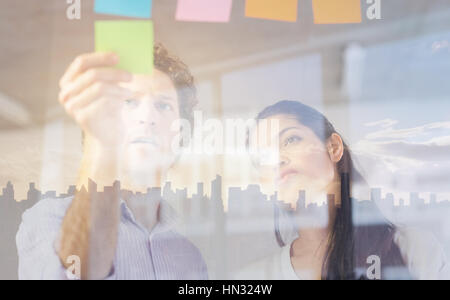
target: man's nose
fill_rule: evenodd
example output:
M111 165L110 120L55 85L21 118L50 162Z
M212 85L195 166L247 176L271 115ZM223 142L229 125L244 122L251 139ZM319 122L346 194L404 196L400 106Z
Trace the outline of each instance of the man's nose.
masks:
M140 124L152 125L152 126L156 125L156 124L158 120L158 113L152 100L147 97L141 101L138 111L138 120Z

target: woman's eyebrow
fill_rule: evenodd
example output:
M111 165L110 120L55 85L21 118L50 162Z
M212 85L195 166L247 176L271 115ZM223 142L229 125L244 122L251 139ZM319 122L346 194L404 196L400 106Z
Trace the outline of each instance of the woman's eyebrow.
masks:
M295 127L290 127L286 128L281 131L280 130L279 137L280 137L286 132L293 129L300 129L300 128L293 126Z

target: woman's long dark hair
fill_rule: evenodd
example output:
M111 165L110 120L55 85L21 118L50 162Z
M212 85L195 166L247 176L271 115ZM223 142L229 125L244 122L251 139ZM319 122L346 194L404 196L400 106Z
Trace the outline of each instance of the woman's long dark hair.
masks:
M355 203L351 196L352 183L365 184L365 180L355 168L349 148L344 141L344 151L342 159L336 164L341 183L341 198L340 205L336 205L336 209L330 235L330 239L327 248L324 262L322 268L322 279L363 279L366 273L356 271L365 267L367 258L372 255L378 255L383 266L405 266L398 248L393 241L395 227L384 218L372 202L371 214L378 217L377 225L356 225L353 220L354 212L353 207ZM325 116L313 108L296 101L282 101L266 108L258 114L257 120L265 119L275 115L289 115L295 117L299 123L311 129L324 144L334 133L338 134L334 127ZM285 245L280 233L278 222L275 222L275 234L280 247ZM276 209L275 213L276 217L279 213Z

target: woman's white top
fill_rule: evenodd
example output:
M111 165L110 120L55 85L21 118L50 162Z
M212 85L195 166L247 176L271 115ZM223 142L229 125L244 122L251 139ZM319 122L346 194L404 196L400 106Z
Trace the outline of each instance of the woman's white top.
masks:
M429 233L418 229L404 228L397 228L394 236L394 240L400 251L406 266L412 278L420 280L437 280L450 279L450 267L442 247L435 237ZM299 275L297 275L291 263L290 251L291 245L287 245L274 254L250 265L237 272L234 279L243 280L288 280L311 279L311 275L306 272L302 273L298 271ZM395 275L389 277L395 278Z

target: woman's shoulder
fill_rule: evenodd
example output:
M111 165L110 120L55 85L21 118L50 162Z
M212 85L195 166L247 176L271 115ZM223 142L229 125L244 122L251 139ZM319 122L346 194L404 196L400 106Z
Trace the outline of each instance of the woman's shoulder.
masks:
M397 226L394 236L394 240L400 251L405 263L414 279L424 279L428 280L435 279L450 279L450 267L445 253L442 246L437 239L431 232L418 228L401 226Z
M291 264L290 255L290 245L288 245L282 248L281 248L271 255L252 263L241 269L234 274L233 279L238 280L294 280L298 279Z

